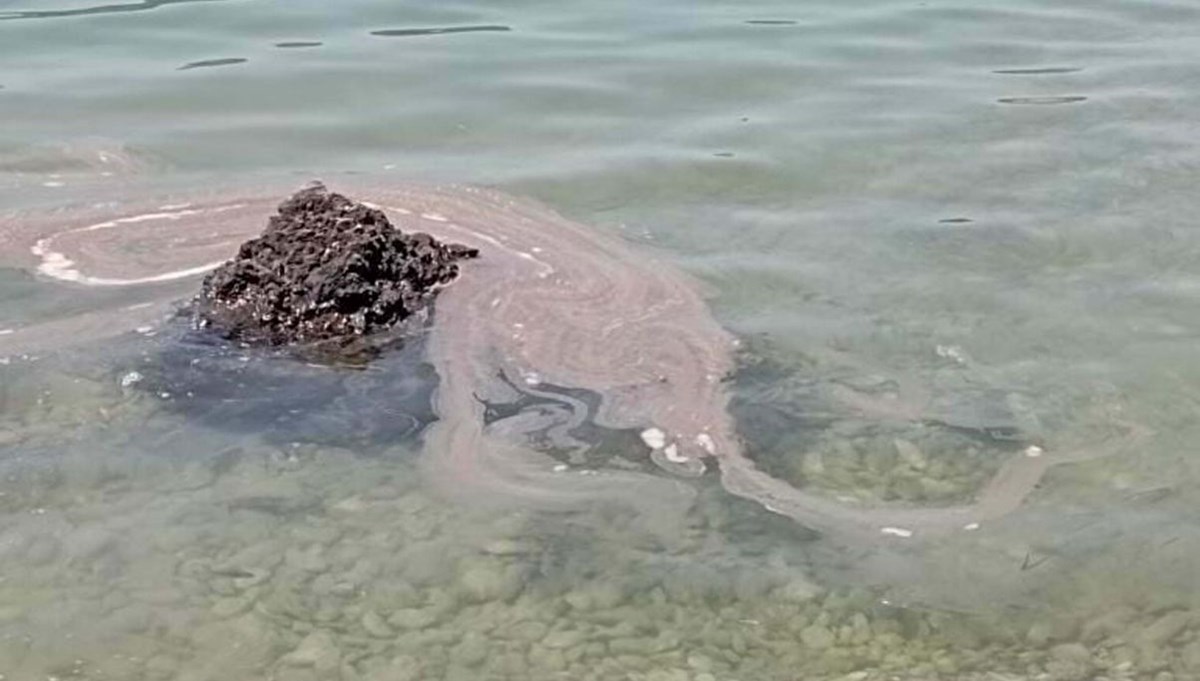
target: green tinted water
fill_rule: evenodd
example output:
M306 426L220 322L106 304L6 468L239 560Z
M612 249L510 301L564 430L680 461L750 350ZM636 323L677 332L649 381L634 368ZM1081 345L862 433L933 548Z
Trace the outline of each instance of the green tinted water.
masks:
M250 392L261 403L188 412L171 389L146 389L171 338L131 334L109 344L38 359L7 357L0 373L0 671L11 679L606 679L718 681L773 679L1198 679L1197 572L1197 249L1192 203L1200 9L1174 1L760 3L462 2L436 4L231 0L199 2L0 2L0 10L0 200L5 209L33 210L110 195L360 175L489 184L536 197L582 221L623 235L706 281L719 320L749 341L736 409L747 442L772 473L856 503L945 504L971 495L1002 457L1029 445L1096 447L1113 438L1117 419L1151 429L1152 437L1107 459L1054 469L1023 511L977 533L918 548L846 546L808 532L707 485L677 533L619 506L563 516L454 507L424 490L415 464L420 442L388 426L393 373L376 383L318 377L312 402ZM120 299L120 292L84 292L37 279L9 253L0 272L0 331ZM855 416L840 397L892 381L925 386L935 402L920 425Z

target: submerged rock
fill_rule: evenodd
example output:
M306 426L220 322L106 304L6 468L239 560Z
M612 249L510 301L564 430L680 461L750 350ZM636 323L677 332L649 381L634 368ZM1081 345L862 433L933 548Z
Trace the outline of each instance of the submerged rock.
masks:
M478 256L478 250L455 244L443 244L425 233L405 234L393 226L383 212L334 193L317 183L297 193L281 204L262 235L243 244L236 257L206 276L195 306L197 323L228 338L248 343L274 346L348 340L390 329L426 308L438 288L451 282L458 273L457 260Z

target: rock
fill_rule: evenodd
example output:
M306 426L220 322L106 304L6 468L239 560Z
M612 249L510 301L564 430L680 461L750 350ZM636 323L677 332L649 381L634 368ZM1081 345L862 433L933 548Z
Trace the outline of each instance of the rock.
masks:
M325 631L318 630L313 632L303 639L296 649L284 656L280 662L288 666L305 667L312 667L320 671L328 671L337 670L340 665L341 654L331 634Z
M113 548L117 542L115 535L102 527L95 525L86 525L73 531L62 540L63 555L71 562L87 562L95 559Z
M255 594L249 594L241 597L232 597L219 599L213 606L211 610L212 614L220 618L226 618L241 614L247 611L253 604L255 600Z
M145 665L145 676L151 681L168 681L174 678L178 672L179 662L170 656L160 654L148 659Z
M406 608L395 611L391 614L386 622L392 626L404 630L419 630L434 625L438 620L436 613L426 609Z
M1129 608L1121 607L1105 613L1089 621L1083 625L1081 633L1081 641L1087 644L1094 644L1108 636L1121 635L1129 629L1131 621L1136 614Z
M533 642L540 641L546 634L549 628L544 623L534 620L528 620L516 624L508 628L508 635L515 639L528 642Z
M461 583L466 596L474 602L499 601L509 601L522 591L520 575L515 569L498 562L488 561L473 565L465 570L461 577Z
M368 665L368 670L362 677L363 681L417 681L420 677L420 664L414 657L406 655L399 655L387 662Z
M266 665L286 649L272 627L265 621L251 613L232 619L215 621L190 630L188 635L193 642L194 657L188 662L188 667L178 678L214 679L253 678L263 678L267 676L264 672Z
M928 465L928 460L924 453L914 444L906 440L897 438L893 442L895 448L901 459L910 467L915 470L924 470Z
M1193 641L1185 646L1180 650L1180 661L1184 669L1193 673L1200 674L1200 640Z
M1140 645L1148 647L1160 647L1169 642L1180 633L1191 623L1192 617L1188 611L1176 610L1164 615L1142 631L1137 637L1137 641Z
M515 556L528 554L532 551L531 547L525 543L511 539L502 538L489 541L482 547L485 553L497 556Z
M1050 654L1053 659L1070 662L1077 662L1086 663L1090 662L1091 654L1087 647L1078 643L1070 643L1055 646L1050 650Z
M823 589L810 581L802 577L794 577L777 590L777 594L780 599L786 602L793 603L805 603L815 598L823 593Z
M546 636L542 642L542 645L551 649L563 649L573 647L583 642L585 638L584 633L576 630L569 630L565 631L555 631Z
M806 647L816 650L823 650L832 647L835 641L835 636L828 628L820 625L815 624L804 629L801 633L801 640Z
M702 654L692 654L687 656L686 661L689 667L700 672L709 672L713 670L714 664L712 659Z
M395 635L392 630L380 615L373 610L368 610L362 617L361 622L365 630L372 636L379 638L391 638Z
M1091 669L1091 652L1084 645L1077 643L1055 645L1050 651L1050 659L1045 666L1047 674L1055 681L1081 681L1089 677Z
M451 282L458 274L458 260L477 256L477 251L460 245L445 245L422 233L407 235L393 227L383 212L329 191L319 183L302 190L281 204L262 235L243 244L235 258L206 276L194 306L196 323L237 341L273 346L328 341L342 342L389 329L426 307L438 287Z
M459 663L469 667L475 667L481 664L487 659L489 648L487 638L475 632L468 632L454 650L453 657Z
M549 649L539 646L533 646L528 655L528 659L531 666L535 669L546 672L555 673L565 670L567 666L562 650L558 649ZM533 675L537 678L545 675Z

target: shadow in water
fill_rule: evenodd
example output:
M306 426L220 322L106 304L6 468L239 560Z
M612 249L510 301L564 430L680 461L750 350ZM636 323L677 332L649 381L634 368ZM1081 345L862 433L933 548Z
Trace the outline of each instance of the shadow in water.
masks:
M414 335L363 366L318 364L287 351L240 347L207 333L175 330L179 338L167 341L135 374L126 373L121 379L164 400L167 409L214 430L241 436L252 433L269 443L280 445L304 443L343 447L362 454L373 455L395 444L415 440L427 425L435 420L431 396L439 381L434 368L425 361L423 336Z

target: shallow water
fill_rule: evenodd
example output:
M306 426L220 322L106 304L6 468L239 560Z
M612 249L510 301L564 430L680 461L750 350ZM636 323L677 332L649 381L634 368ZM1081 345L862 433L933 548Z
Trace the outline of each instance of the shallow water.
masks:
M180 344L179 327L163 323L81 347L6 357L0 373L0 668L5 679L722 679L918 678L1183 679L1199 677L1196 501L1196 237L1190 209L1200 10L1184 2L842 3L453 2L421 7L372 2L44 2L0 1L0 201L3 210L42 215L59 207L240 186L292 186L312 178L476 182L531 196L701 278L719 322L746 341L733 410L751 453L776 475L852 504L905 503L937 508L971 496L1003 458L1035 444L1051 453L1120 443L1122 423L1151 433L1109 457L1053 468L1023 508L993 525L932 542L839 543L728 495L706 477L681 523L610 504L567 513L482 509L447 500L421 483L419 425L430 420L426 393L436 381L412 350L366 372L340 373ZM9 248L0 253L0 331L143 301L142 291L77 287L35 275L35 256ZM195 282L166 283L153 294L184 299ZM639 467L636 451L588 462Z

